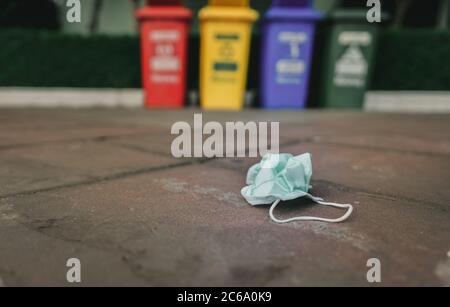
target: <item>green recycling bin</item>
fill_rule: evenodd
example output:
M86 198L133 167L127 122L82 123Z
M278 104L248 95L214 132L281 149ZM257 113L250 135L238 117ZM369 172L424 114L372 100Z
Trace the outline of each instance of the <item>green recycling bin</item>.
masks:
M366 90L367 90L373 68L373 63L376 47L378 32L378 27L374 24L369 23L366 19L366 11L354 9L341 9L332 13L327 25L325 27L326 38L320 73L319 100L319 104L324 107L337 108L361 108L363 103Z

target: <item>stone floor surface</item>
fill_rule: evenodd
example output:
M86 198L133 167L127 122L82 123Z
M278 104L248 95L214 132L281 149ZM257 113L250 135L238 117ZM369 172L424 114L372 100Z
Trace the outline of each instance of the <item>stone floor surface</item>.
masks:
M241 113L221 112L203 113L203 121L280 121L281 151L296 154L310 152L314 159L313 193L331 201L352 203L355 209L350 219L343 223L302 222L280 225L270 222L267 206L251 207L240 195L248 168L258 160L253 158L176 159L171 156L171 125L178 121L192 122L196 109L177 111L107 110L0 110L0 284L7 286L70 286L66 279L68 258L81 259L82 286L372 286L367 280L367 259L376 258L381 261L381 286L450 286L450 115L392 115L321 111L291 112L246 111ZM279 205L276 214L283 217L302 215L339 216L339 210L315 205L303 198Z

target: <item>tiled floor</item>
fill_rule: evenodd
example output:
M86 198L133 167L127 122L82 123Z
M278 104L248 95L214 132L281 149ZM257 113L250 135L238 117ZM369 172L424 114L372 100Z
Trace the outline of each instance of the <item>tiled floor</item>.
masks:
M312 152L314 167L313 192L331 201L350 202L355 206L355 213L344 223L299 222L285 225L273 224L268 217L268 206L250 207L240 195L248 167L257 161L253 158L175 159L170 153L172 124L180 120L192 122L195 108L181 111L102 110L0 110L0 277L5 285L70 285L66 280L66 260L75 256L82 262L82 285L264 286L339 285L371 285L366 281L367 259L378 258L381 262L382 285L450 285L450 142L450 116L386 115L351 112L274 112L256 111L203 113L203 121L280 121L281 151L295 154ZM280 205L277 214L281 216L312 214L324 216L336 216L341 213L301 199Z

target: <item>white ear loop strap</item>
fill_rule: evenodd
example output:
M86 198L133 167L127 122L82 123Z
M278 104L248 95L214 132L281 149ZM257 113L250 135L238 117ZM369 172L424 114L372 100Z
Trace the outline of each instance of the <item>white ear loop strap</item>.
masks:
M272 205L269 211L270 218L277 223L287 223L295 221L319 221L333 223L337 223L341 222L345 220L350 216L353 211L353 206L349 204L340 204L336 203L326 202L322 199L308 194L307 196L317 203L322 205L335 207L342 209L347 209L346 213L342 217L335 219L329 219L317 217L305 216L291 218L283 220L278 219L273 215L273 211L278 204L280 203L280 199L276 200Z

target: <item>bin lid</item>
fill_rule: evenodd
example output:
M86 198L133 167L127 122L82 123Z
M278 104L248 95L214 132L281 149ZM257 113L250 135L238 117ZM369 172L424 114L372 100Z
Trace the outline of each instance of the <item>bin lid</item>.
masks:
M320 12L314 9L312 0L274 0L273 4L266 14L266 19L271 20L294 20L311 21L323 19L323 14Z
M200 10L199 16L201 21L208 20L213 20L236 21L240 21L255 22L259 17L259 13L255 10L248 7L225 7L207 6Z
M309 8L313 7L313 1L311 0L274 0L273 2L273 6L276 7L302 7L304 8L309 7Z
M356 20L366 21L366 17L367 11L359 9L337 9L331 13L330 16L332 19L341 20L347 20L358 21Z
M365 10L360 9L356 8L338 8L330 13L330 17L332 20L345 21L349 21L367 23L367 11ZM389 19L390 15L382 11L381 16L382 21Z
M209 3L212 6L219 6L238 7L248 7L249 5L249 0L210 0Z
M312 0L274 0L271 8L267 11L266 15L266 19L271 20L294 20L311 21L323 19L323 14L318 11L314 9Z
M176 6L181 5L181 0L147 0L147 4L148 4L152 6Z
M193 15L192 11L182 6L161 6L145 6L137 10L135 15L139 20L154 19L179 19L186 20L191 19Z
M296 20L311 21L320 20L324 18L322 13L316 10L309 8L304 9L300 8L292 9L273 7L267 11L266 16L265 14L266 19L271 20Z

